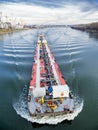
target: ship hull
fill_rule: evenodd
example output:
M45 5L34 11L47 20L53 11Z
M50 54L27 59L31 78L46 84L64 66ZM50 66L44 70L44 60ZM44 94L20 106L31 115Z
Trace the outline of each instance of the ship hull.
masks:
M28 99L28 108L29 112L32 117L37 117L52 116L56 116L65 114L69 114L74 112L74 99L72 94L70 91L65 79L64 78L54 57L50 49L44 36L45 35L39 35L38 38L38 40L36 44L36 48L34 57L34 61L32 69L31 79L29 88Z

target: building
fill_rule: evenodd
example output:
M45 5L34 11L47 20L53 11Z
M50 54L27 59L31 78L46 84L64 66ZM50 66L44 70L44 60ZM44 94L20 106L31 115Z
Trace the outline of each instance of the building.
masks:
M12 29L11 23L9 22L1 22L0 20L0 29Z

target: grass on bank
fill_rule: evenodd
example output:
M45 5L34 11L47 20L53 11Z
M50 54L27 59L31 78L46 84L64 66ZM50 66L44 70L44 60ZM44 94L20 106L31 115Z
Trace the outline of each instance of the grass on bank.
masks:
M0 29L0 35L9 33L21 31L25 30L29 30L26 28L24 29Z

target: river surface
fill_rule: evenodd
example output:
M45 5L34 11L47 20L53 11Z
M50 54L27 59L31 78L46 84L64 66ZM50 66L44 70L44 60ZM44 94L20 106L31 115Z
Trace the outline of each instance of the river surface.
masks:
M34 129L39 130L60 130L58 129L67 130L98 130L98 38L96 34L90 34L85 32L69 29L71 28L48 28L46 29L32 30L28 30L20 32L13 33L2 35L0 35L0 130L30 130ZM46 119L42 122L39 120L35 122L43 123L44 124L32 123L36 120L30 118L28 113L27 104L27 98L29 83L31 75L31 71L33 62L34 52L36 44L37 36L39 32L44 33L50 47L63 74L68 84L76 99L76 105L77 107L76 112L72 117L68 117L63 121L60 119L64 117L57 118L55 122L52 122L55 120L49 120L49 124L46 124L48 119Z

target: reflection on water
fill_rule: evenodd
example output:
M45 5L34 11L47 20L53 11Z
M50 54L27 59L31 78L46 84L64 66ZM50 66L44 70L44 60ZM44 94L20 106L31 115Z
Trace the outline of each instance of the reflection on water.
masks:
M12 31L11 33L1 34L0 37L0 42L3 42L9 39L11 39L11 37L12 37L14 33ZM11 41L10 40L10 42L11 42Z
M89 32L89 37L92 38L98 39L98 33L93 33Z
M0 41L1 43L4 39L4 36L2 35L0 35Z

